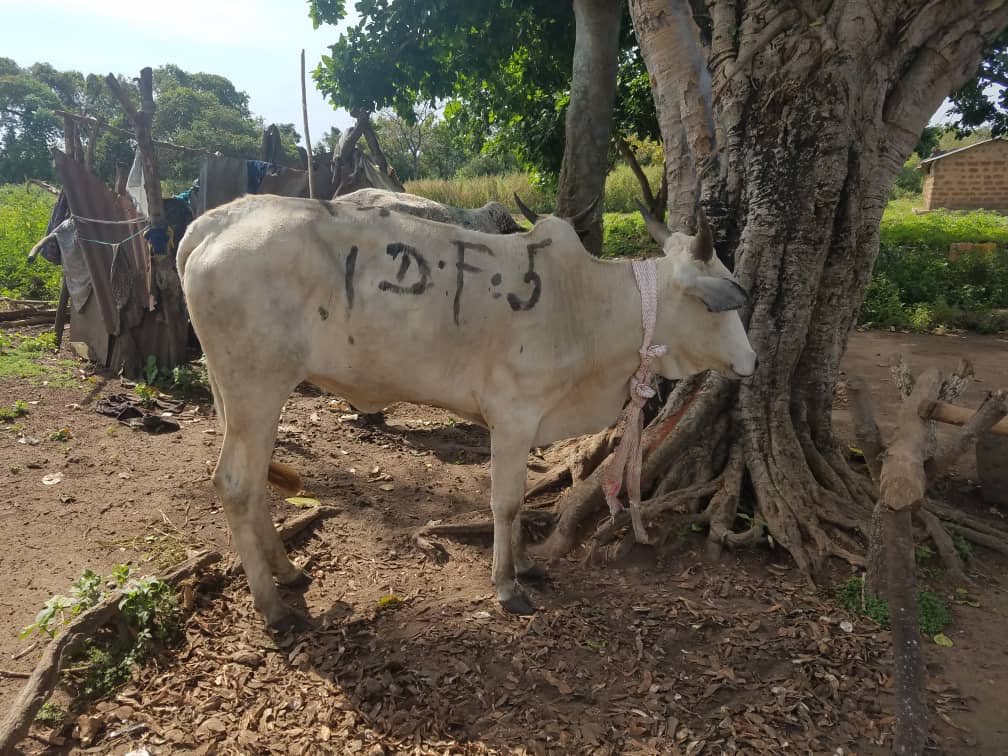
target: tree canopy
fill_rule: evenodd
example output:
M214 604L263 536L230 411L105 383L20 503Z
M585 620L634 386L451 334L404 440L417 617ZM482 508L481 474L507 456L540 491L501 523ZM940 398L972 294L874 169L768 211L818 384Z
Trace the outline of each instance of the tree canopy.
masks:
M129 128L120 104L113 99L101 75L59 70L44 62L21 68L12 59L0 58L0 182L17 182L29 178L53 179L50 147L62 144L63 120L54 111L64 110L99 118L112 127ZM205 73L190 73L171 63L154 71L155 96L158 103L152 130L157 139L233 156L252 157L258 153L263 121L249 112L249 94L238 90L226 77ZM128 164L133 160L130 139L104 130L95 145L95 171L108 181L114 175L116 162ZM195 177L196 165L193 157L163 149L161 156L162 178L185 182ZM301 139L293 124L280 124L287 163L299 164L296 144ZM120 76L124 88L136 90L132 80Z
M341 35L314 73L317 85L336 104L353 112L377 112L387 108L411 123L416 104L444 103L444 113L452 128L465 135L472 152L488 145L507 148L528 168L557 174L563 152L564 120L570 93L571 63L574 47L574 17L569 0L484 0L477 2L450 0L419 9L415 3L362 0L355 5L361 20ZM616 123L621 130L646 136L658 135L647 75L633 39L632 27L627 16L622 24L620 84L616 107ZM346 2L311 0L308 7L314 24L336 23L345 17Z
M989 126L993 136L999 136L1008 131L1008 28L997 37L989 48L973 79L949 96L953 105L951 113L954 117L951 123L961 135L971 133L982 126Z

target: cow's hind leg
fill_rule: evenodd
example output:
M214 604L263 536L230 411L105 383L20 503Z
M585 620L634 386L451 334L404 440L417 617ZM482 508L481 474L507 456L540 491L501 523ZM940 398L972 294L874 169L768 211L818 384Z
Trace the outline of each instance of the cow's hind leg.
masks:
M527 456L533 434L516 434L505 425L491 433L491 504L494 526L492 577L500 603L509 612L519 614L532 614L535 610L517 585L513 544L513 535L517 527L519 542L523 544L518 517L524 496L527 468Z
M218 399L224 408L225 435L220 457L213 476L214 486L221 497L256 607L270 626L279 627L289 624L295 617L292 611L281 599L273 580L274 573L281 582L295 582L302 578L302 571L291 562L271 521L266 496L266 481L280 409L289 392L290 386L277 391L256 391L247 383L235 383L236 394L230 397L224 389L230 384L218 382Z
M273 575L280 584L290 586L302 584L309 581L308 576L289 559L284 546L270 520L269 509L265 504L251 509L255 520L255 531L260 541ZM214 402L214 408L221 426L226 432L227 422L225 407L214 373L208 366L207 376ZM275 427L277 423L274 419L268 427ZM275 439L269 443L271 451Z

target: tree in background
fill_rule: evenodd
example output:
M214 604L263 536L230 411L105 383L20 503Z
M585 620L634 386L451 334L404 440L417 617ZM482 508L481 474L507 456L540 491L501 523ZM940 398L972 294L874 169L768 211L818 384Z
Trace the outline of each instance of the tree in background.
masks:
M355 3L361 21L341 35L314 74L319 86L335 103L353 112L376 113L387 108L409 123L415 122L415 105L445 102L445 116L455 130L464 134L473 151L489 146L511 150L522 165L551 181L558 181L558 212L571 216L601 193L608 168L617 72L623 66L641 70L624 4L603 0L578 0L571 2L519 0L448 1L418 12L413 3ZM345 16L346 2L310 0L309 11L314 24L336 23ZM648 109L649 93L639 87L620 90L624 94L643 95L643 105L622 108L624 119ZM597 252L601 245L601 229L598 215L587 231L586 245Z
M63 119L53 111L64 110L102 119L103 124L130 129L121 108L108 91L102 76L71 71L58 71L45 62L22 68L10 59L0 58L0 182L17 182L29 178L53 179L53 170L49 148L62 145ZM166 65L154 71L155 94L157 101L153 131L157 139L231 156L251 158L257 156L264 122L251 114L248 95L236 89L226 77L203 73L189 73L174 65ZM116 162L128 167L134 158L130 138L101 129L94 150L94 170L107 181L114 179ZM198 159L181 152L160 150L163 179L186 183L197 176ZM286 165L300 165L297 147L300 136L292 124L282 124L281 129ZM136 90L133 81L119 78L124 88Z
M951 94L953 108L950 114L956 117L951 123L961 136L971 133L981 127L988 126L993 136L1000 136L1008 130L1008 28L993 41L976 70L975 77Z

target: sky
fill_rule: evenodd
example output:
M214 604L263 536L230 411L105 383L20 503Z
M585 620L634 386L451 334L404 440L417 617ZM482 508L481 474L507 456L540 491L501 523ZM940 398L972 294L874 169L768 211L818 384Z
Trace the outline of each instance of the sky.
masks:
M141 68L174 63L186 71L220 74L250 96L250 110L268 123L293 123L303 133L300 91L300 51L305 48L310 136L315 143L334 125L344 129L354 121L345 110L335 110L315 88L310 73L349 20L339 27L325 26L313 31L306 0L173 0L170 4L115 0L0 0L0 26L3 30L0 56L12 58L21 67L44 61L59 69L101 74L114 73L136 78Z

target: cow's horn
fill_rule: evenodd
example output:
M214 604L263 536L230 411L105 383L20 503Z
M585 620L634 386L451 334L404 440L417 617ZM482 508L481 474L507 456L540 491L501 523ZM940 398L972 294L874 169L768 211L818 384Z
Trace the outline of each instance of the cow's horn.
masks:
M536 224L542 217L533 211L522 201L517 192L515 192L513 196L519 209L525 218L531 223Z
M567 219L570 224L576 228L579 228L584 221L592 215L602 196L601 193L596 195L588 206L573 216Z
M701 207L698 213L698 232L694 239L691 252L693 257L697 260L703 262L708 262L712 259L714 250L712 233L707 218L706 214Z
M637 199L636 204L640 213L644 220L649 232L654 240L663 247L670 234L668 228L662 223L656 219L644 205Z

